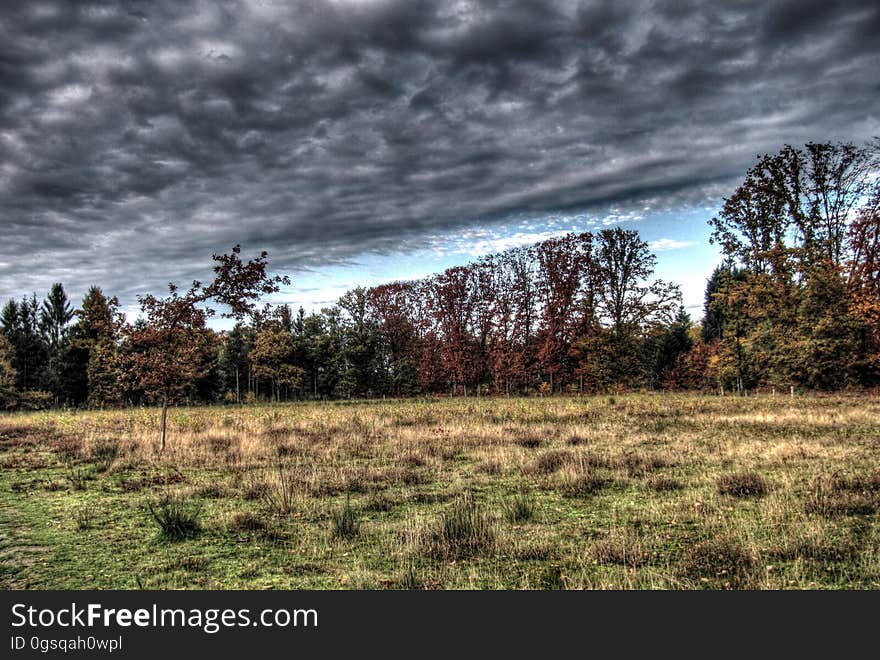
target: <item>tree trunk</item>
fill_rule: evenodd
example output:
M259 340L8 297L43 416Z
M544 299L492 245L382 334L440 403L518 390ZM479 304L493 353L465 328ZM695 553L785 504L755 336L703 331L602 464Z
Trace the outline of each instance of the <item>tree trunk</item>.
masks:
M161 416L161 442L160 453L163 452L166 446L166 427L168 407L168 403L167 399L163 400L163 404Z

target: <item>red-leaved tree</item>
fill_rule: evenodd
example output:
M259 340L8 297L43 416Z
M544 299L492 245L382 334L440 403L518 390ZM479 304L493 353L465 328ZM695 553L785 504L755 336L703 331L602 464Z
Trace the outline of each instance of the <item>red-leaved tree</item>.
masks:
M210 364L210 356L217 343L217 337L207 326L207 320L216 313L211 304L220 304L228 309L221 316L241 320L248 316L256 320L268 313L268 306L261 309L257 306L261 296L278 291L281 284L290 284L286 276L268 276L267 271L267 252L262 252L258 258L243 262L240 256L241 248L237 244L229 254L214 255L214 278L208 285L196 280L182 294L175 284L169 284L169 296L162 298L150 294L138 297L143 317L134 324L127 324L122 331L130 349L126 354L126 366L134 385L150 398L162 402L160 451L165 449L168 406L179 401L198 379L204 376Z

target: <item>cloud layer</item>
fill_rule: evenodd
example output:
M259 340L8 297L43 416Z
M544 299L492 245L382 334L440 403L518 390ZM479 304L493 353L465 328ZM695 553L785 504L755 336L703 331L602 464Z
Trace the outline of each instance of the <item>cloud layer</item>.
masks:
M413 0L390 2L187 1L67 2L3 2L0 26L0 214L5 251L0 261L0 299L45 288L58 279L78 293L94 281L124 298L204 274L210 254L240 242L248 250L268 249L273 267L286 272L344 262L360 254L423 247L436 237L518 217L609 208L639 211L701 203L728 193L756 154L811 140L865 140L880 132L880 11L875 2L592 2L460 2Z

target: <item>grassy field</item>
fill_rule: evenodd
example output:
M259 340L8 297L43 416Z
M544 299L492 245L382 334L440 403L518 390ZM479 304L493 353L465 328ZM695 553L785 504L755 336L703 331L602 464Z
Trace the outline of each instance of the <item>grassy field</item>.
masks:
M169 449L159 455L157 409L0 416L0 586L7 588L435 589L664 588L879 588L880 575L880 401L868 396L708 397L685 395L627 395L618 397L401 401L175 409L169 413Z

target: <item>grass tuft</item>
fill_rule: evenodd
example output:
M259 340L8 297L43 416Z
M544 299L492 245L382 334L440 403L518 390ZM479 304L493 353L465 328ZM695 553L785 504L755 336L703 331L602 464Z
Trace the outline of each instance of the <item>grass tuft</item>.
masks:
M161 538L168 541L180 541L197 536L201 531L200 519L202 510L198 503L174 495L167 495L157 502L147 501L147 507L154 521L158 525Z
M110 468L117 457L119 452L119 443L111 440L106 440L96 445L91 452L91 460L96 463L97 469L101 472L107 472Z
M469 494L459 498L442 513L436 525L427 536L427 550L429 555L445 559L455 559L471 557L487 552L495 546L495 530L491 520L482 507Z
M97 509L94 504L89 503L77 508L74 514L74 519L77 531L86 531L93 528L97 515Z
M527 491L521 491L515 495L506 499L503 503L503 510L504 518L509 522L513 524L528 522L534 518L536 511L536 507L534 499Z
M340 508L333 511L331 515L332 525L332 532L334 537L349 540L356 538L360 535L360 523L355 511L352 507L349 499L347 496L345 504Z
M517 436L514 440L515 444L521 447L529 449L534 449L543 445L544 441L539 436L531 434L524 434L526 435Z

